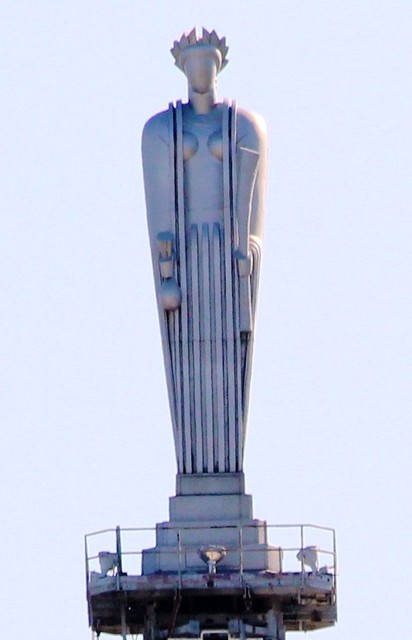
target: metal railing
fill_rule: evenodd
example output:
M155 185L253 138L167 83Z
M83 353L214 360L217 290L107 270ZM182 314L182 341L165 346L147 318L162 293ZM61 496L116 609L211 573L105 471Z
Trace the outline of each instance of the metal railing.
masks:
M238 572L240 578L243 578L246 554L262 550L262 544L246 545L244 541L247 536L247 528L261 529L264 539L263 545L271 545L268 553L278 553L278 574L301 573L302 580L311 573L327 573L332 576L332 589L336 589L337 559L335 529L312 524L240 525L207 527L203 526L180 527L175 529L168 524L166 531L169 536L175 534L175 546L170 546L170 551L165 551L168 547L160 546L157 550L153 536L156 531L156 527L142 527L106 529L87 534L85 538L85 556L87 585L93 576L101 576L100 558L103 552L114 557L113 567L107 571L117 578L119 588L121 575L140 575L142 571L142 554L149 549L152 554L164 554L165 552L178 557L176 573L180 586L188 564L188 555L199 554L199 546L186 542L191 532L201 529L213 531L215 539L216 530L237 530L237 543L226 547L227 555L238 559L230 569L231 573ZM306 568L308 564L306 555L299 552L312 550L312 570ZM295 557L300 553L301 559ZM313 565L316 558L316 567Z

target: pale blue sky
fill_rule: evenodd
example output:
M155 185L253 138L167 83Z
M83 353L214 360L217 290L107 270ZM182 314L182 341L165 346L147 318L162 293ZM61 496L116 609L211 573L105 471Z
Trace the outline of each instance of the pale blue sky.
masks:
M264 115L270 133L270 160L266 230L246 462L247 489L254 495L255 515L272 523L312 522L337 528L339 559L339 625L318 633L331 640L388 636L403 640L410 636L411 432L412 105L411 68L412 8L410 1L344 0L235 1L97 0L3 0L0 5L1 145L0 163L1 409L2 441L1 489L3 584L0 612L3 638L22 634L44 640L89 639L84 588L82 534L104 527L153 525L167 517L167 499L174 491L175 466L146 229L140 158L140 134L146 119L186 93L184 77L174 66L168 49L184 30L203 25L228 38L230 63L219 79L218 93Z

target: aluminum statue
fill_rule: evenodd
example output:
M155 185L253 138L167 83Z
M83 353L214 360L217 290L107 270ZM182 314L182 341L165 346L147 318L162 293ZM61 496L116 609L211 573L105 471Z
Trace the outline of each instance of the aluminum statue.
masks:
M142 146L147 213L171 413L173 423L178 473L195 473L238 472L242 470L248 403L263 225L266 173L266 133L263 118L237 107L234 102L217 102L215 86L217 76L227 63L226 39L204 29L200 37L195 30L176 41L172 50L176 66L187 76L189 93L188 103L178 102L150 119L144 129Z

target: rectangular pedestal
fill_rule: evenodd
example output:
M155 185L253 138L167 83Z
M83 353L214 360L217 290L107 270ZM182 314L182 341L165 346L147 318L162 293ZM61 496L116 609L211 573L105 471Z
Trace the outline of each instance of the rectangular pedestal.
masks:
M276 572L280 570L281 559L279 549L267 545L266 522L253 519L252 496L244 494L244 477L242 473L224 474L198 474L177 476L177 495L170 499L170 520L156 525L156 547L143 551L142 566L142 574L147 575L160 572L204 572L208 569L200 554L200 548L212 545L224 547L227 554L217 567L219 572L243 570L260 571L268 570Z

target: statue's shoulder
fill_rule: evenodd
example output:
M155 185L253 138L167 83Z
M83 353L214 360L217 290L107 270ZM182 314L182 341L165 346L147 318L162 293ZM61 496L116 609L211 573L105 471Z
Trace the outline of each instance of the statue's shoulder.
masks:
M148 143L152 140L156 140L159 138L163 140L167 145L169 134L169 122L170 114L169 110L166 110L156 114L149 119L144 126L142 136L143 144Z
M237 142L247 144L251 146L251 148L258 148L266 143L267 135L266 123L260 115L242 108L238 108L237 113Z

